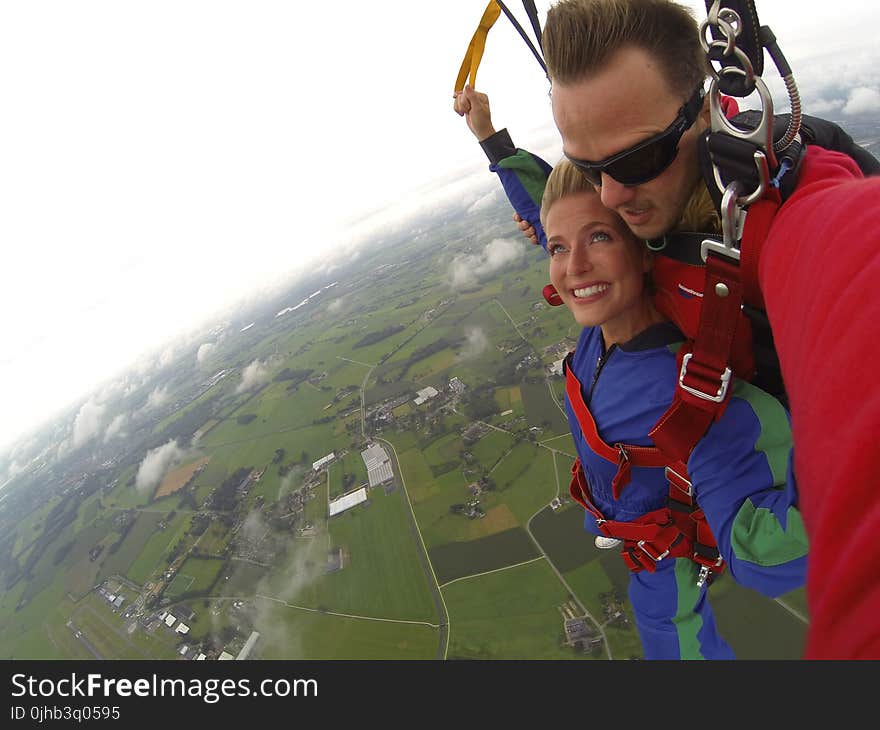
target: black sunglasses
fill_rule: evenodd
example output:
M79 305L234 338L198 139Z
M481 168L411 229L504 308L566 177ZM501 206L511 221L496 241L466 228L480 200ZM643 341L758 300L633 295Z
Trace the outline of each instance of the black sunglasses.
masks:
M695 91L691 98L680 108L673 123L663 131L625 150L598 162L593 162L574 158L567 154L564 155L582 172L589 182L597 187L601 185L601 176L603 172L623 185L634 186L650 181L660 175L673 161L677 154L679 141L684 132L691 127L697 118L703 103L704 92L701 84Z

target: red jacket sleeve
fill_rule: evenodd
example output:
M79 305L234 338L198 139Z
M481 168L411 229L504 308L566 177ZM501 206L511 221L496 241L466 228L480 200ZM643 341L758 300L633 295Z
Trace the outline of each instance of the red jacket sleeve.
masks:
M794 446L794 468L800 495L800 506L810 544L807 590L810 618L805 658L880 658L880 462L880 394L874 369L880 367L880 178L864 178L849 156L810 146L802 168L798 188L775 216L761 256L759 276L791 406Z

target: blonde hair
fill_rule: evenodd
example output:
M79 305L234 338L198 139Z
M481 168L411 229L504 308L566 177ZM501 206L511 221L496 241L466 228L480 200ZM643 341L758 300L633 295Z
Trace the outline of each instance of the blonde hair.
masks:
M627 47L636 47L645 51L656 60L671 90L686 99L705 79L711 69L700 42L698 26L690 10L669 0L562 0L549 10L542 36L542 45L551 82L565 84L575 83L603 69L618 50Z
M599 197L599 192L574 165L568 158L562 158L553 169L548 178L541 201L540 220L543 228L547 233L547 218L550 210L554 204L567 197L583 193L591 193ZM646 251L644 243L634 235L617 213L608 209L620 222L619 230L632 244ZM655 289L651 272L647 271L643 278L645 291L649 294L653 294Z
M715 207L705 183L700 176L691 195L686 203L676 229L682 231L696 231L708 233L721 233L720 217Z
M563 158L555 166L548 177L541 202L540 221L546 232L546 222L549 211L553 204L568 196L587 192L599 195L595 188L575 166L567 158Z

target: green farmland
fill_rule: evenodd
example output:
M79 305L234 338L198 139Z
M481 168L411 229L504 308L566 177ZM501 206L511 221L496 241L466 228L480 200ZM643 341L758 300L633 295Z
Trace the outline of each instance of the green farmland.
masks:
M464 216L436 217L407 231L386 230L382 244L365 248L330 274L321 269L301 283L242 306L181 350L175 362L131 375L128 387L102 404L104 419L125 415L126 437L108 441L101 434L68 453L58 447L74 426L68 419L44 438L34 470L4 487L0 504L0 657L70 659L217 659L224 652L236 656L253 632L261 634L249 658L321 660L555 659L625 659L642 655L627 595L629 575L618 553L598 550L583 529L583 511L567 497L573 446L561 408L563 381L545 368L576 340L579 330L569 313L546 306L540 292L547 279L547 256L525 245L501 263L487 253L489 243L511 235L509 217L500 204ZM802 590L773 601L741 588L724 575L710 593L720 628L742 658L790 658L802 652L806 610ZM187 487L156 500L156 487L174 468L208 458ZM361 452L378 443L387 453L393 478L373 487ZM569 617L596 628L586 646L567 645L564 621ZM366 500L330 517L330 501L366 487ZM430 384L438 395L416 406L416 392ZM154 392L169 394L163 405L149 404ZM312 464L332 452L335 458L315 471Z

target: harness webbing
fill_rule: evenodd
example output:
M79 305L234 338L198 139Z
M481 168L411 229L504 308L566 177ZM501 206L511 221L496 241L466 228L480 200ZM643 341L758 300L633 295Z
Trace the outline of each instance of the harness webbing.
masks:
M613 497L618 499L622 490L631 480L631 466L660 467L668 465L668 458L657 448L618 443L609 446L599 435L597 426L582 396L581 384L570 369L570 356L565 360L566 390L568 398L585 438L592 449L605 460L618 465L618 470L612 482ZM679 465L684 472L684 467Z
M542 42L542 32L537 13L537 9L534 0L523 0L523 5L530 22L536 38L539 50L543 51Z
M739 321L743 297L739 266L725 257L709 253L707 257L703 297L697 334L690 349L683 346L679 352L680 376L672 404L648 434L659 448L674 459L686 461L695 445L704 435L713 422L723 414L729 400L732 371L730 367L734 339Z
M460 92L464 87L465 83L469 78L471 87L476 87L476 76L483 54L488 33L500 15L501 10L496 0L490 0L472 37L465 54L459 71L454 90Z
M495 0L505 14L511 22L521 37L530 49L545 73L547 72L546 65L541 54L531 41L526 32L516 18L501 0ZM528 0L524 0L523 4L528 15L537 39L539 48L541 47L541 32L534 3Z
M541 49L541 30L536 8L533 0L523 0L523 4L536 37L538 48L534 45L525 30L502 0L490 0L467 49L456 80L454 91L461 91L469 80L470 86L476 88L476 74L484 52L488 33L500 15L502 10L527 45L546 74L547 72Z
M623 488L631 480L631 466L652 467L665 467L665 475L669 483L667 506L645 514L630 522L608 520L595 505L579 459L572 466L572 478L569 489L571 496L593 516L599 529L605 536L622 540L624 545L621 553L629 569L635 572L642 570L655 571L657 562L666 557L687 557L701 566L698 586L724 570L724 562L718 550L716 541L703 512L696 504L685 461L671 459L658 448L619 443L610 446L599 436L597 426L584 400L580 382L570 369L571 354L565 359L566 394L590 449L606 460L619 466L612 483L613 499L618 499Z

